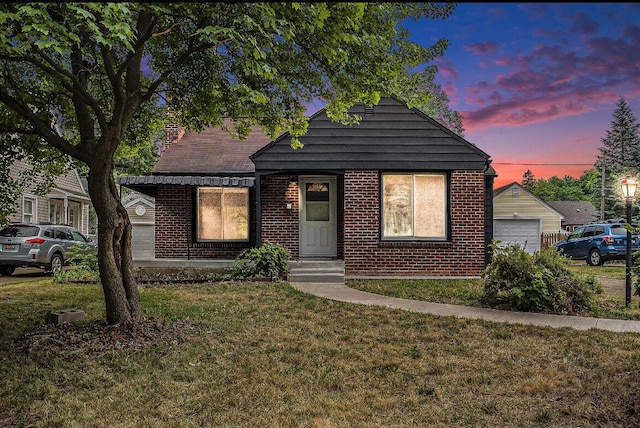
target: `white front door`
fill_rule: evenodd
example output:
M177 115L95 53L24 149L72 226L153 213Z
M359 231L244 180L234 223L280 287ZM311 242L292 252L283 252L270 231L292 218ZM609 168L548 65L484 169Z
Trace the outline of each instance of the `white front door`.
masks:
M300 257L336 257L337 253L336 200L336 177L306 177L302 176L299 178L300 200Z

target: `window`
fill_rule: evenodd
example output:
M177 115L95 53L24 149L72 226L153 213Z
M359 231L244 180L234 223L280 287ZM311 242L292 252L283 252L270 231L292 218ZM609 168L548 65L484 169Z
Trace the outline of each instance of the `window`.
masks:
M23 223L31 223L35 222L36 210L36 200L37 199L25 196L23 199L23 208L22 212L23 216Z
M51 200L49 208L49 221L54 224L63 224L63 205L61 201L55 200L57 201Z
M329 192L330 184L327 182L310 182L305 184L306 190L305 198L306 208L306 221L322 221L326 222L330 221L330 197Z
M249 237L249 197L248 188L201 187L197 189L197 240L202 241L247 241Z
M382 174L382 204L383 210L382 237L388 239L446 239L447 233L447 206L446 175L439 173L432 173L428 174Z

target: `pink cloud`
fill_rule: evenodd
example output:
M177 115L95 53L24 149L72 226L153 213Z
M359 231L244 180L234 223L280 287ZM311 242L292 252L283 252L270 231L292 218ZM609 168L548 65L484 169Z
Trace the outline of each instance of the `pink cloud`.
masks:
M640 27L629 24L624 27L621 38L594 37L590 35L597 27L597 23L591 21L582 14L575 14L571 28L583 37L583 48L577 51L563 45L536 45L531 51L498 58L495 63L507 69L504 73L496 75L493 81L482 80L466 88L466 105L479 107L463 112L465 128L468 132L496 126L520 126L588 112L593 106L613 102L623 93L636 93L640 90L633 86L640 83L640 69L636 53L640 40Z
M449 59L445 58L439 58L436 62L437 67L439 72L443 78L448 79L454 79L458 77L458 71L454 66Z

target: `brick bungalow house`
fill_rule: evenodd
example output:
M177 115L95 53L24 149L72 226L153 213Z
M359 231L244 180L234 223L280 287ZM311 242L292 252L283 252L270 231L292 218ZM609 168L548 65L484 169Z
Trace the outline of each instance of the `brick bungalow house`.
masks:
M233 259L240 251L266 242L277 243L287 248L296 260L343 260L345 274L350 277L379 276L477 276L486 265L488 244L493 238L493 183L495 176L489 155L418 110L409 108L395 97L388 97L372 108L357 104L350 110L363 118L358 126L346 126L332 122L323 109L310 117L308 131L300 140L304 145L303 149L292 150L290 136L284 133L274 141L255 128L247 140L235 140L219 129L206 129L200 133L187 133L168 147L149 177L121 177L118 184L155 197L155 259Z

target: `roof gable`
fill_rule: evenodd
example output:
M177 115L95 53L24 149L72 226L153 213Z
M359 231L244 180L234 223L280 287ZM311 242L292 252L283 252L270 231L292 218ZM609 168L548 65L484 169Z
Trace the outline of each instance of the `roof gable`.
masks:
M516 182L503 186L495 190L493 199L495 204L496 201L508 195L516 196L523 195L532 201L542 206L551 211L559 217L564 219L564 215L546 202L539 198L535 195L527 190L522 186Z
M363 104L354 105L348 112L359 115L363 118L358 125L347 126L331 121L323 108L310 118L307 133L299 139L304 146L300 149L291 149L291 135L284 134L251 156L257 171L298 170L334 170L357 169L396 170L446 170L465 169L486 170L490 156L472 144L443 126L433 119L416 109L411 109L394 97L381 98L379 105L366 109Z

